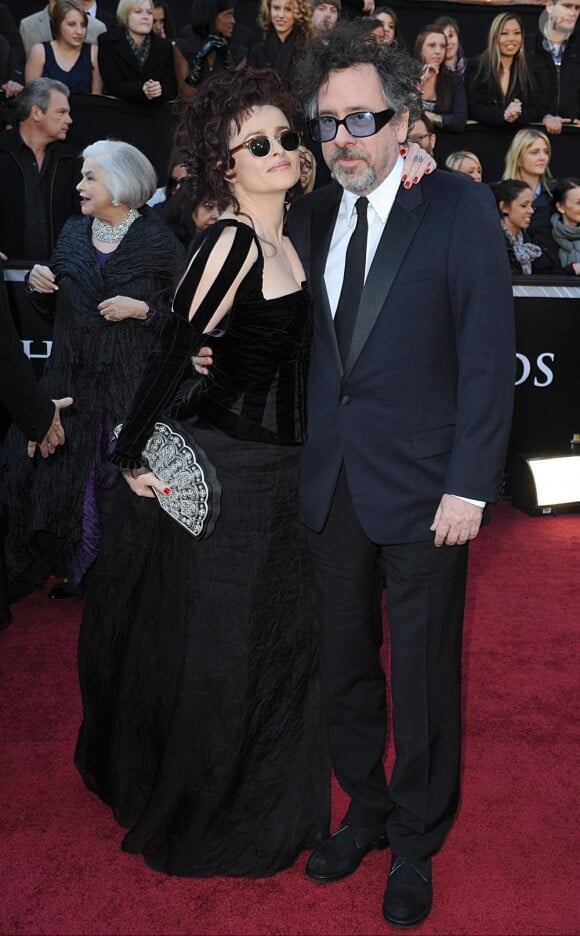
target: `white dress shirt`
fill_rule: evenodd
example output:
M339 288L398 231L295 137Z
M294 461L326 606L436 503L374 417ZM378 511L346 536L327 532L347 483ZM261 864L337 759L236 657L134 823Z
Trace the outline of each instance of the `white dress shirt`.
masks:
M356 225L357 215L355 204L360 196L344 189L329 249L324 278L333 319L337 308L344 276L346 253L349 241ZM403 167L403 159L399 157L391 172L375 190L368 195L369 204L367 210L368 230L365 275L365 282L368 274L401 182Z
M324 273L324 279L333 319L337 308L345 272L345 266L347 247L357 222L356 202L359 196L344 189L331 241ZM365 281L371 267L374 257L401 183L403 168L403 159L399 156L392 170L379 186L367 196L369 203L367 209L368 230L365 272ZM486 502L456 495L460 499L481 508L485 506Z

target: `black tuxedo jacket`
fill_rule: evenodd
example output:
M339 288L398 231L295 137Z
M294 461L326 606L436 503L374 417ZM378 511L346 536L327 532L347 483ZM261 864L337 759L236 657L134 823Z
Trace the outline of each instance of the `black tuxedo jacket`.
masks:
M324 280L324 268L343 189L334 183L294 202L289 217L289 232L303 262L314 303L314 330L308 392L308 436L303 457L300 484L301 517L307 526L319 532L326 519L340 468L343 462L358 517L367 535L378 544L413 542L431 538L430 525L443 492L491 502L497 499L510 427L515 369L514 313L508 260L494 200L487 186L439 170L408 190L400 188L366 281L348 359L342 368Z
M150 107L160 103L174 100L177 96L177 83L175 73L173 48L170 42L152 33L150 53L142 69L139 64L127 41L125 28L120 28L101 34L98 42L99 50L98 54L99 66L106 92L121 99ZM162 88L162 96L149 102L142 90L143 84L150 79L160 81Z

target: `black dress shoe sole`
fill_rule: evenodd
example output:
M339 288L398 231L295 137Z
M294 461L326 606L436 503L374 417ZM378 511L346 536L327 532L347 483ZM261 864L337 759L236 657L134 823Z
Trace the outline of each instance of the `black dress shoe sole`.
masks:
M388 837L380 839L363 853L360 860L354 868L333 874L321 875L311 872L306 868L304 873L306 877L316 883L322 884L331 883L342 880L350 876L357 871L367 854L371 851L375 850L380 851L389 847Z
M427 918L431 910L431 905L421 914L412 920L398 920L390 917L383 911L383 917L388 924L398 928L411 928L417 926Z

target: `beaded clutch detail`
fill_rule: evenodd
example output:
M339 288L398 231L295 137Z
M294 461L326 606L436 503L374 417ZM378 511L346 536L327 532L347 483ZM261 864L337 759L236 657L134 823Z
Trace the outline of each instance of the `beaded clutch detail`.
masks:
M172 490L170 494L163 494L154 489L154 493L162 509L197 540L209 536L213 531L220 512L221 500L221 487L214 467L203 449L183 426L171 419L155 422L154 429L143 451L143 459L149 469ZM121 426L115 428L115 436L119 434Z

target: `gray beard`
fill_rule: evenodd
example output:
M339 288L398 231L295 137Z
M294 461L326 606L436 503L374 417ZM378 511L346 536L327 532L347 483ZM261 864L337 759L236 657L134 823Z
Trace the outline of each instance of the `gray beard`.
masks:
M366 195L372 191L377 185L378 181L376 172L368 163L362 171L354 172L334 164L340 157L356 156L364 159L364 156L349 148L337 148L334 153L334 161L329 167L334 177L342 187L348 191L358 195Z
M364 195L374 190L377 186L377 177L375 171L368 165L361 173L355 174L337 167L330 167L335 179L342 187L348 191L358 195Z

